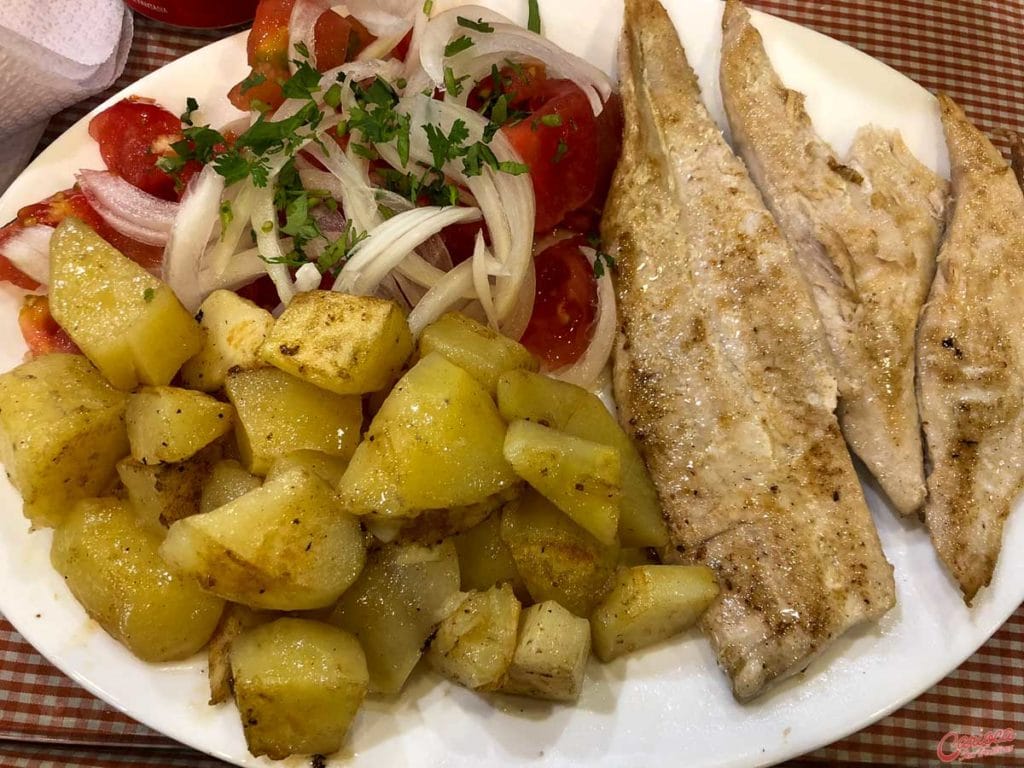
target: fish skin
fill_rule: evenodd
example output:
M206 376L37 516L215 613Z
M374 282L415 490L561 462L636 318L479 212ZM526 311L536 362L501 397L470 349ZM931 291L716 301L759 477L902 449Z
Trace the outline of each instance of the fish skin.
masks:
M614 364L614 388L624 426L635 436L657 487L672 539L666 559L712 566L722 591L700 620L739 701L749 701L780 680L804 669L814 656L851 627L883 615L895 602L892 568L886 560L834 415L837 389L820 320L792 253L747 175L707 113L671 20L656 0L627 0L620 64L626 128L624 146L602 222L603 243L616 257L616 288L621 321Z
M796 254L821 312L837 367L840 391L839 419L847 442L877 480L897 510L906 516L919 510L925 499L924 461L915 391L915 333L920 310L928 294L944 222L947 183L912 156L898 134L867 125L857 133L848 159L840 162L830 146L818 137L805 110L803 94L785 88L773 68L747 10L739 0L728 0L723 17L723 43L720 76L723 101L735 143Z
M1024 488L1024 196L1003 156L969 120L952 98L939 95L941 114L950 156L955 204L940 254L937 274L921 319L917 347L919 403L931 468L924 517L939 555L960 586L968 605L982 587L990 583L1001 547L1003 527L1013 503Z

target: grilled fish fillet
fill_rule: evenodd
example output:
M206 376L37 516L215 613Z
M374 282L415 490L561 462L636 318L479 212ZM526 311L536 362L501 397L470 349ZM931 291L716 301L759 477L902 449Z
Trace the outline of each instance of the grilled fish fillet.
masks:
M795 252L818 305L838 368L840 394L839 417L845 437L901 513L917 512L925 499L923 453L914 384L915 334L918 317L932 280L943 223L947 183L915 159L898 134L869 127L860 130L845 164L837 160L831 148L818 137L804 108L804 95L785 88L773 69L747 11L738 0L728 0L724 16L721 79L723 101L737 147Z
M656 0L627 0L625 33L620 53L626 128L625 143L602 224L605 243L618 257L616 287L622 321L615 360L614 385L623 420L636 438L655 481L671 532L673 560L706 564L715 569L722 592L701 621L739 700L755 698L772 682L799 671L833 639L860 622L880 616L894 604L893 580L834 415L837 390L820 321L791 251L746 173L702 105L698 87L669 17Z
M939 99L950 157L955 203L951 222L939 256L938 272L922 316L918 342L919 402L931 468L924 516L938 552L961 587L968 604L991 579L1001 545L1003 525L1012 504L1024 486L1024 196L1002 155L947 96Z

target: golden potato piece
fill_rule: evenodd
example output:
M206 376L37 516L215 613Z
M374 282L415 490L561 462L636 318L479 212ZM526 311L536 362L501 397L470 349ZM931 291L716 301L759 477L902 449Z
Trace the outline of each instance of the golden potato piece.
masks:
M328 754L338 750L367 692L368 676L365 656L357 640L350 634L330 625L302 619L283 618L244 632L233 641L230 656L235 695L248 748L254 756L266 755L272 759L282 759L292 754Z
M421 657L424 646L442 617L445 604L459 590L459 575L457 554L450 540L437 546L427 547L415 544L390 544L370 553L365 569L356 583L343 594L329 618L329 622L355 634L366 651L372 691L391 694L398 693Z
M125 418L133 459L144 464L156 464L162 462L178 462L188 458L231 430L233 422L233 408L203 393L172 387L148 387L129 397Z
M538 602L554 600L577 615L585 617L610 589L616 566L618 547L604 545L539 494L531 490L503 510L501 536L508 547L531 596Z
M110 382L119 389L132 390L139 382L155 385L167 385L184 362L198 352L203 342L199 326L166 285L112 247L81 221L69 217L57 228L50 242L50 284L49 304L54 318Z
M267 480L271 479L276 475L294 466L301 466L318 476L332 487L336 487L348 464L346 459L315 450L301 449L283 455L275 459L267 474Z
M621 496L618 534L623 547L665 547L669 541L656 490L637 447L598 397L581 387L523 370L508 371L500 377L497 389L499 409L506 421L524 419L542 424L578 437L618 449L621 463Z
M516 473L605 545L611 545L617 541L620 490L620 461L617 449L569 435L529 421L521 420L510 423L504 443L504 454Z
M555 701L576 701L581 693L591 645L591 632L589 622L584 618L577 617L554 601L547 601L524 609L520 621L518 641L506 679L501 688L502 692Z
M160 530L181 519L200 512L202 489L210 473L217 451L204 450L188 460L176 463L143 464L130 457L121 460L117 466L117 472L134 510L141 521Z
M186 658L204 646L216 627L224 605L222 600L202 591L193 580L173 575L159 554L160 534L139 523L127 502L106 498L79 501L55 532L51 552L51 562L88 614L108 632L141 659L154 662Z
M359 397L333 394L274 368L263 368L254 370L233 372L227 376L225 391L236 412L238 448L244 465L253 474L265 475L276 458L297 450L310 448L347 461L356 449L362 424L362 405Z
M605 662L676 635L694 624L719 593L712 570L705 566L649 565L620 570L613 589L594 610L591 619L594 651L598 658Z
M511 584L516 594L521 597L528 595L523 581L516 568L515 562L507 545L501 538L501 514L491 514L487 519L466 531L452 537L458 553L461 582L461 589L465 591L475 590L482 591L503 583Z
M208 392L215 392L222 388L229 371L248 369L260 366L259 351L274 322L273 316L262 308L230 291L218 290L210 294L201 304L197 317L203 333L203 345L197 354L185 362L179 375L184 386Z
M420 355L424 357L432 352L437 352L456 365L467 371L494 395L500 375L509 370L522 369L536 372L539 368L539 361L521 344L460 313L448 313L424 329L420 336L418 346Z
M342 510L332 489L310 472L295 466L249 493L208 513L188 517L172 525L160 550L163 557L179 573L197 578L205 589L226 599L253 607L278 610L309 610L331 605L356 579L365 563L365 545L359 523Z
M34 526L52 526L60 522L77 500L97 495L105 491L115 477L115 464L129 452L124 419L127 397L111 387L87 359L80 355L50 354L25 363L0 376L0 458L12 483L24 498L24 512Z
M213 465L202 486L199 512L204 513L209 512L230 502L261 486L262 482L260 478L250 473L237 461L230 459L224 459Z
M338 488L346 508L355 514L392 518L414 517L427 510L460 507L479 503L519 483L502 452L505 425L487 391L471 376L436 353L427 356L402 377L375 416L362 443L357 448Z
M496 690L503 681L514 656L521 607L510 586L506 584L483 592L473 592L454 598L449 602L447 614L440 624L426 656L434 669L459 684L475 690Z
M412 338L403 312L395 302L367 296L353 296L331 291L319 291L297 294L277 320L261 349L262 360L288 373L324 389L343 395L365 394L385 388L395 380L413 349Z
M278 614L255 610L239 604L228 603L210 640L207 648L208 670L208 677L211 694L209 704L214 705L227 701L232 695L232 686L233 682L231 674L230 653L232 642L245 630L266 623L278 617Z

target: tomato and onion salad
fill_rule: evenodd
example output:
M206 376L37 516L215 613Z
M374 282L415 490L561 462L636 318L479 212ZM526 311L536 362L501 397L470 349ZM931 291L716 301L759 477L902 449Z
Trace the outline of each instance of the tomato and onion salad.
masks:
M201 124L197 103L179 117L149 99L127 98L94 117L88 131L98 144L109 173L82 172L81 183L23 210L0 233L0 279L32 291L40 286L6 255L30 227L54 227L68 215L83 219L122 252L152 270L193 281L241 261L249 269L234 269L235 289L271 309L308 286L379 293L405 301L414 330L449 308L470 312L524 343L550 370L589 385L606 360L607 338L595 344L595 333L614 326L614 298L597 287L611 260L594 248L596 226L621 144L621 106L603 75L531 32L484 8L468 5L428 19L429 7L411 6L407 17L382 18L376 10L354 15L371 3L349 2L350 17L305 0L262 0L246 47L252 73L230 91L230 101L251 116L219 130ZM20 323L32 354L74 348L37 297L28 297ZM160 211L168 226L152 230L119 220L96 189L115 201L124 194L128 210ZM210 283L184 292L198 297L223 284ZM204 261L181 263L187 249ZM208 200L201 212L195 197Z

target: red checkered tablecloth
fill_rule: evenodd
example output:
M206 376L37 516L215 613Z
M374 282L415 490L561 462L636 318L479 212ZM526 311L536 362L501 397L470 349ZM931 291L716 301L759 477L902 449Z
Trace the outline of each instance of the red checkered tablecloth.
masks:
M929 89L946 91L956 98L979 125L999 140L999 128L1024 131L1024 100L1017 91L1024 83L1024 0L751 0L751 5L818 30L857 47L900 70ZM224 765L185 749L116 712L75 685L40 657L7 622L0 619L0 766L14 768L59 768L138 766L205 768ZM1024 606L985 645L958 669L915 701L867 729L796 762L807 765L936 765L936 744L949 731L973 735L991 729L1020 729L1024 722ZM124 73L109 92L84 102L55 117L43 140L48 143L101 100L156 68L223 36L226 32L181 32L137 17L134 45ZM977 761L983 766L1024 766L1024 734L1019 734L1015 752Z

